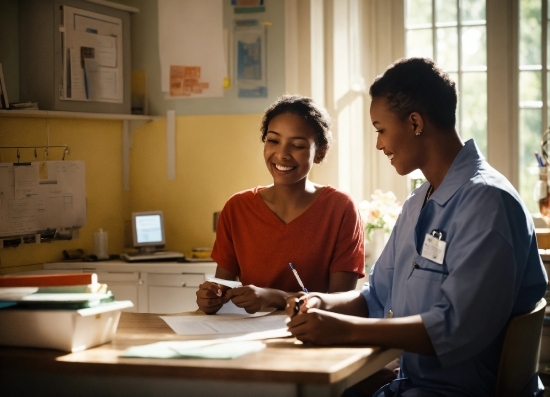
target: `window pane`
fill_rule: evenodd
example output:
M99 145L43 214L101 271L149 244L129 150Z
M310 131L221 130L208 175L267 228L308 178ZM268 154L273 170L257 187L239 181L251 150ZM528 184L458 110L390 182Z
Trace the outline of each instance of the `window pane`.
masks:
M460 86L459 85L459 78L458 73L454 72L448 72L449 75L451 79L452 80L456 83L456 87L459 93L462 91ZM459 95L459 105L461 100L460 97L460 93Z
M436 19L436 23L457 23L457 0L436 0L436 14L435 12Z
M433 58L432 29L422 29L420 30L413 30L407 31L406 40L407 38L406 50L407 56L412 57L416 56Z
M534 106L540 107L543 104L539 102L542 101L542 96L541 89L542 85L541 80L541 71L521 71L519 75L519 94L520 104L531 107Z
M487 139L487 81L485 72L476 72L474 73L463 73L462 78L462 85L460 93L462 112L461 129L459 132L463 140L474 138L479 148L484 155L488 154L486 145Z
M485 26L480 26L476 27L464 27L462 31L462 65L464 68L486 66L486 30Z
M534 191L535 183L538 178L538 168L534 156L534 151L541 151L540 145L542 128L541 109L520 109L519 114L519 130L520 134L519 141L519 179L520 193L530 212L535 213L539 212L538 202L535 202L533 195Z
M415 25L432 24L432 0L407 0L406 5L406 24L409 28Z
M441 67L448 72L458 70L458 39L457 28L439 28L436 30L437 38L437 61L440 66Z
M474 21L485 20L486 18L486 6L485 1L475 0L461 0L461 5L460 9L461 17L462 22Z
M541 65L541 41L542 37L541 22L541 0L521 0L520 5L519 39L519 65Z

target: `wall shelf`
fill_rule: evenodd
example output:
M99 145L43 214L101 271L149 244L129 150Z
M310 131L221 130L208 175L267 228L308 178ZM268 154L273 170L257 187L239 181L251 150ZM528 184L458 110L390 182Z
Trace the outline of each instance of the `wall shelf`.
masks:
M60 111L38 110L0 110L0 117L37 118L59 118L78 119L101 120L119 120L123 122L122 139L122 189L128 192L129 188L130 171L129 166L129 153L132 146L132 134L134 130L154 120L159 120L164 118L164 116L134 115L130 114L118 114L96 113Z
M163 118L163 116L135 115L131 114L117 114L101 113L79 112L60 111L40 110L28 110L22 109L20 110L0 110L0 117L23 117L46 118L64 118L87 119L98 119L119 120L142 121L146 122Z

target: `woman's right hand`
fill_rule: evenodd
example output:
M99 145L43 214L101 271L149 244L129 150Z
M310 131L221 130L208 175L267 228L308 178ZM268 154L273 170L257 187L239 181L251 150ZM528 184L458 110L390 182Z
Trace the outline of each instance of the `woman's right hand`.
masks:
M316 294L307 294L303 292L299 292L295 294L290 296L286 300L287 304L285 308L285 312L290 318L300 313L306 313L309 308L320 308L322 301L320 297ZM296 304L298 300L300 303L300 308L298 312L296 312Z
M200 310L207 314L215 314L229 299L225 295L230 288L226 286L221 285L209 281L205 281L204 283L200 284L199 288L196 293L197 298L196 302Z

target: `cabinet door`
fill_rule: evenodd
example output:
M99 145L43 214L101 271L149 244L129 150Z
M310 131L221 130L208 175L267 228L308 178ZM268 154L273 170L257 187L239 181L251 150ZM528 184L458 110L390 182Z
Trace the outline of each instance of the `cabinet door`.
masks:
M134 305L133 307L125 309L122 311L133 312L138 312L138 306L139 302L138 295L138 289L141 282L139 275L139 272L119 273L107 273L97 273L99 282L107 285L109 290L111 290L116 300L130 300Z
M198 307L196 303L196 292L199 286L205 279L205 274L160 274L148 273L148 294L149 312L154 313L176 313L196 310Z
M148 288L149 310L150 313L175 313L193 311L198 309L196 302L196 294L197 288L181 287L172 287L150 286Z

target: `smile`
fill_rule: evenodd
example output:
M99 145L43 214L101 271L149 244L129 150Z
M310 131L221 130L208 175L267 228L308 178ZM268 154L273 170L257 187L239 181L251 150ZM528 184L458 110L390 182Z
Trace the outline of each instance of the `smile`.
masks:
M275 168L280 171L289 171L293 169L294 168L296 167L287 166L283 166L281 165L275 164Z

